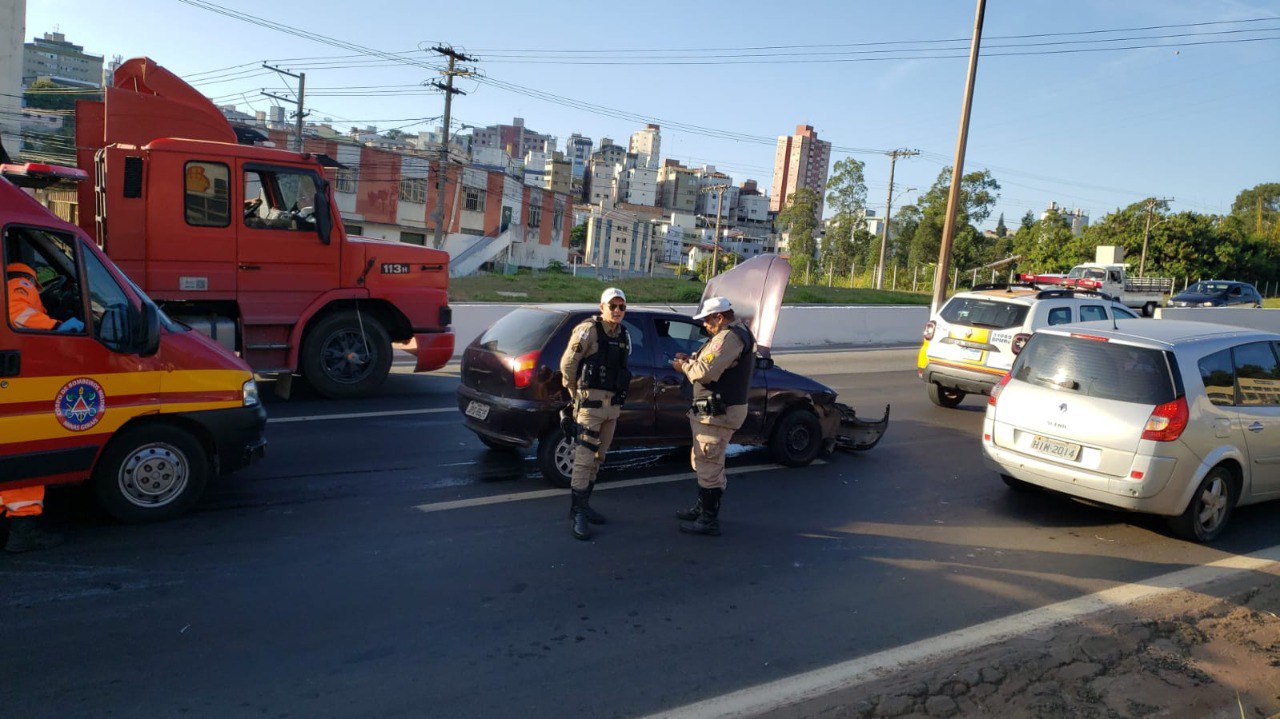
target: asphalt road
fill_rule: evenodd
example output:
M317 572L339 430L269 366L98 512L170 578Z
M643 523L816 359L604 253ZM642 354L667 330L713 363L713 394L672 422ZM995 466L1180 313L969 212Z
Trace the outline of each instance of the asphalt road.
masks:
M113 716L625 717L661 711L1100 590L1273 545L1280 528L1275 505L1240 508L1227 535L1211 549L1171 539L1159 519L1095 509L1049 494L1011 492L981 465L978 441L984 398L969 398L958 411L931 406L912 369L913 349L782 354L778 364L819 378L866 416L894 404L889 433L871 453L839 454L804 469L777 468L762 449L740 449L732 458L719 538L682 536L671 513L695 498L686 456L666 450L614 453L592 502L612 520L588 543L569 536L567 493L543 482L531 457L488 451L459 424L453 399L457 367L426 375L394 374L376 399L339 403L319 400L300 387L288 403L271 398L268 459L215 484L192 515L160 525L124 526L107 520L75 489L51 492L49 522L69 535L68 545L44 553L0 558L0 715L19 717Z

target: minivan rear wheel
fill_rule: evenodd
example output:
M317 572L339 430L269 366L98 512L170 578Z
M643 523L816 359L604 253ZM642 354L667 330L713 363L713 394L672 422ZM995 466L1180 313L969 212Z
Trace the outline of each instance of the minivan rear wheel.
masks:
M557 426L551 432L540 439L537 455L538 465L544 477L553 484L559 487L570 487L575 445L565 435L561 427Z
M936 383L928 383L928 394L930 399L935 405L947 408L955 408L962 402L966 395L966 392L956 389L943 387Z
M1214 540L1221 534L1227 523L1237 499L1237 491L1233 475L1226 467L1220 465L1210 470L1201 481L1184 512L1180 515L1169 519L1169 525L1176 534L1186 539L1202 543Z

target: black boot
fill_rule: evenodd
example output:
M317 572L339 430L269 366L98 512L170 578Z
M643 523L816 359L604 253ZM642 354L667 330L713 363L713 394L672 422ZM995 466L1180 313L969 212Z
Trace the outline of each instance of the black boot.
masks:
M589 503L594 487L594 482L592 482L585 491L585 495L582 507L588 522L592 524L606 524L607 520L605 516L592 508Z
M694 522L682 522L679 526L680 531L687 533L714 536L720 535L720 529L718 521L718 515L723 489L719 488L699 488L699 500L702 510Z
M571 524L571 530L574 537L580 540L590 539L591 534L585 510L587 491L571 490L572 501L570 514Z
M687 509L677 511L675 515L677 519L685 521L694 521L702 514L702 488L699 488L698 497L693 506Z
M10 520L9 535L4 548L6 552L19 553L35 550L48 549L62 544L64 540L61 535L45 531L39 527L35 516L14 517Z

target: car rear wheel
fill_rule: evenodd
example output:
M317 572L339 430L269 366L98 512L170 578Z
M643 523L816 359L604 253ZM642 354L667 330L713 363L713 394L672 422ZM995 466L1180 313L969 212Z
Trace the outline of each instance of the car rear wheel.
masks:
M540 440L537 455L538 465L544 477L553 484L559 487L569 487L574 459L574 445L564 434L561 427L557 426Z
M945 388L936 383L928 383L928 394L930 399L935 405L950 408L955 408L962 402L966 395L964 391L951 388Z
M166 520L184 513L194 505L204 491L211 469L208 455L200 441L185 430L172 426L150 424L129 429L117 436L107 448L93 474L91 482L93 491L103 508L112 516L121 521L135 523Z
M1142 315L1149 318L1155 316L1155 311L1157 307L1157 303L1153 301L1143 304L1142 311Z
M1186 539L1202 543L1212 541L1221 534L1227 523L1236 501L1237 491L1233 475L1226 467L1217 466L1207 473L1197 488L1185 511L1180 516L1169 518L1169 525L1176 534Z
M783 416L775 429L770 442L770 448L776 462L787 466L796 467L808 465L817 457L823 446L822 428L818 418L810 409L795 409Z

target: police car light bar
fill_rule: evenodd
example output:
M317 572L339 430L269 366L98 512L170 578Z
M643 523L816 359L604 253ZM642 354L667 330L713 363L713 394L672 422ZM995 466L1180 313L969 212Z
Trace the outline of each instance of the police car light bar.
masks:
M88 179L88 174L84 171L77 168L41 163L9 163L0 165L0 174L15 184L21 186L32 186L51 183L60 180L66 180L80 182Z

